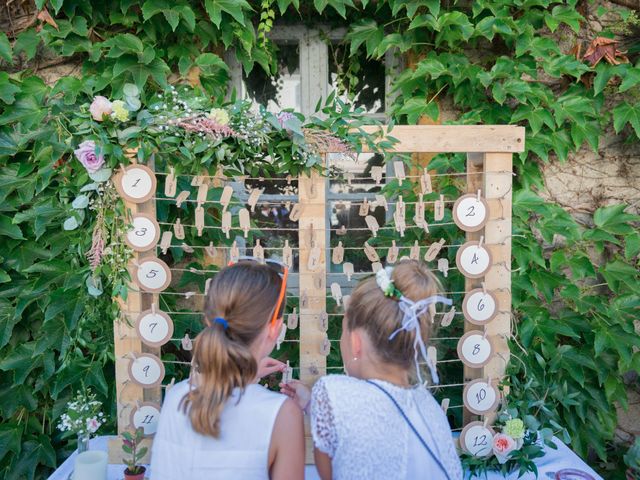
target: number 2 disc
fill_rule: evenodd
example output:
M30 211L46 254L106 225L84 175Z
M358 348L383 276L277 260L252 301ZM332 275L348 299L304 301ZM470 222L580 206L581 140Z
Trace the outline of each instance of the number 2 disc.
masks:
M463 394L463 399L465 407L474 414L483 415L496 409L498 405L500 397L497 388L491 384L487 383L486 379L477 379L466 385Z
M142 428L145 436L150 436L155 434L157 430L160 413L160 406L155 403L149 402L142 402L132 410L130 417L130 424L133 429Z
M469 232L475 232L481 230L487 222L489 209L487 202L484 198L478 199L478 196L474 194L469 194L459 197L455 203L452 211L454 220L456 224L461 230Z
M481 457L487 456L492 452L494 431L490 428L484 426L483 422L475 421L466 425L462 431L459 439L461 448L468 453L474 456Z

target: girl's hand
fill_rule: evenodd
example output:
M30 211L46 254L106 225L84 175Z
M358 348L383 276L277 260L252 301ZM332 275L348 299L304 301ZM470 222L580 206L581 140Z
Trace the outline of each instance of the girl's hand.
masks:
M310 403L311 397L311 391L305 384L298 380L292 380L288 383L280 383L281 392L285 394L294 400L299 406L305 412Z
M259 362L257 375L259 379L277 372L283 372L287 368L285 363L270 357L265 357Z

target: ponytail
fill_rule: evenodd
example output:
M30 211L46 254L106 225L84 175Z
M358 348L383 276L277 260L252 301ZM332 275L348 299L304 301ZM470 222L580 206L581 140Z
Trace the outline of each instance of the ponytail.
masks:
M257 374L257 365L249 347L267 325L279 294L281 279L274 271L263 265L251 263L242 263L223 269L213 280L209 288L205 309L205 327L195 339L192 364L191 389L183 398L180 405L184 413L189 416L193 429L200 434L217 438L220 434L220 419L223 408L236 388L242 390L255 381Z

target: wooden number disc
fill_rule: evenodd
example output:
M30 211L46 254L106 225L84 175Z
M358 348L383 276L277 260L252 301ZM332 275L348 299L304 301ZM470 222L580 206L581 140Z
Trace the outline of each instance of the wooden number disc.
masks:
M135 277L136 282L143 290L154 293L158 293L166 289L169 285L171 281L171 271L165 262L155 257L152 257L141 261L137 270Z
M473 368L480 368L488 363L493 353L493 348L490 341L477 331L472 331L465 334L459 341L457 347L458 356L466 366Z
M490 428L484 426L482 422L477 421L473 422L470 422L462 431L460 435L460 445L462 449L473 456L482 457L488 456L492 452L494 431Z
M487 202L482 198L478 199L478 196L474 194L467 194L458 198L453 207L453 218L456 224L461 230L469 232L475 232L481 230L484 226L488 218L488 214L489 210Z
M484 276L490 268L492 263L492 258L489 250L484 247L479 245L478 242L471 241L466 243L461 247L459 249L456 256L456 263L458 268L465 277L472 278L479 278Z
M497 304L497 300L495 296L492 292L488 291L486 293L480 288L469 291L466 295L465 295L462 306L465 318L469 322L476 325L482 325L487 323L494 319L498 312Z
M466 408L473 413L479 415L483 415L496 409L499 402L499 393L497 388L487 382L486 379L477 379L468 384L465 388L463 394L463 400Z
M143 387L148 388L155 387L160 385L165 375L164 365L156 355L146 354L138 354L135 360L130 360L128 371L130 379L135 383Z
M116 176L115 181L115 185L118 192L123 198L133 203L142 203L148 200L154 195L156 188L156 177L152 170L143 165L134 164L125 168L125 172L119 172Z
M152 249L158 242L160 234L160 228L155 218L148 214L137 214L132 217L131 227L125 238L126 243L135 251L142 252Z
M173 323L169 315L164 312L157 310L155 312L151 310L147 310L139 314L136 323L136 330L138 335L145 344L154 347L159 347L167 343L173 335L174 327Z
M154 403L149 402L145 402L140 404L132 410L130 418L130 424L133 429L142 428L146 436L150 436L155 434L157 430L160 413L160 406Z

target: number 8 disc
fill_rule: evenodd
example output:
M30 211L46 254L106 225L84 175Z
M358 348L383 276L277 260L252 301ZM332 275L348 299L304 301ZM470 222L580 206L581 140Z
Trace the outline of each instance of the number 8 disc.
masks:
M462 305L463 312L466 320L475 325L484 325L494 319L498 312L497 306L498 302L494 294L489 291L485 292L480 288L469 291L465 296Z
M135 251L142 252L152 249L157 243L160 236L160 229L158 223L151 215L145 214L137 214L132 217L131 227L125 238L126 243Z
M458 355L459 357L465 365L471 368L480 368L486 365L490 360L493 353L493 348L489 339L484 337L481 331L470 331L461 337L458 343L457 348Z
M483 415L496 409L499 402L499 393L495 386L487 383L486 379L478 379L469 383L465 388L463 394L463 399L465 407L474 414Z
M459 197L455 203L452 211L454 220L456 224L461 230L469 232L475 232L481 230L487 222L489 208L486 200L482 196L479 200L477 194L468 194Z

